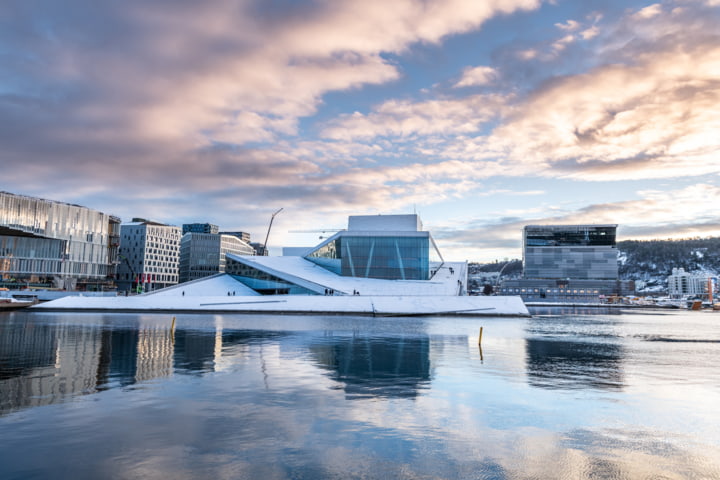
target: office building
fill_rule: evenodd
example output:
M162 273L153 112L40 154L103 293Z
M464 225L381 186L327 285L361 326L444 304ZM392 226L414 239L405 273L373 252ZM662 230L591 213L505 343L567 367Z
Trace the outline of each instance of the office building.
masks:
M631 294L634 289L633 282L619 280L616 241L617 225L526 225L523 232L523 279L503 281L498 293L504 295L519 295L526 300L574 301L596 302L605 297Z
M188 232L182 236L180 247L179 268L179 282L183 283L216 274L225 272L226 258L227 253L239 255L255 255L255 250L247 243L233 235Z
M216 225L208 223L193 223L191 224L183 224L182 231L183 236L187 233L199 233L214 234L218 234L220 228Z
M616 239L617 225L529 225L524 228L523 237L523 279L550 279L617 280L618 274Z
M120 218L81 206L0 191L0 286L11 289L22 287L57 288L71 290L101 290L114 288L118 247Z
M252 243L251 242L251 234L247 232L239 231L221 231L220 234L227 235L235 236L236 237L248 244Z
M268 250L264 244L257 242L251 242L250 244L253 249L255 250L255 254L258 256L268 256L269 254Z
M167 225L142 219L134 219L129 223L122 224L120 230L121 235L119 256L120 260L118 271L118 289L124 291L147 292L177 284L179 280L179 264L181 229L176 226Z

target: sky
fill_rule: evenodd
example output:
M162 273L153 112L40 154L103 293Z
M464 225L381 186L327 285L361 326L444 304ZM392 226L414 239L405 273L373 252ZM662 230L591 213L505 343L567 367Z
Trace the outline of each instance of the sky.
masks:
M207 3L194 0L2 0L0 12L0 190L86 206L131 221L135 216L174 225L199 222L251 233L253 241L264 242L272 213L283 208L274 220L268 243L272 254L280 254L281 246L313 246L335 229L347 227L347 216L418 213L447 260L488 262L521 256L522 227L529 224L618 223L618 240L720 236L720 0L672 0L657 2L626 0L215 0Z

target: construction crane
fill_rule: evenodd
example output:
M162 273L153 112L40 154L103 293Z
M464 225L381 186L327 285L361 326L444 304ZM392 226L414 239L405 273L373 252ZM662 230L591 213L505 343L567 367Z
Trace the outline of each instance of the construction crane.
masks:
M281 208L272 214L271 218L267 232L265 241L263 246L264 252L263 252L266 257L268 254L267 244L273 221L276 215L280 213L283 209L284 208Z
M137 293L140 293L141 285L139 277L136 274L132 266L127 257L118 254L118 257L124 260L125 263L130 271L132 276L131 285L131 291L135 291L137 287Z

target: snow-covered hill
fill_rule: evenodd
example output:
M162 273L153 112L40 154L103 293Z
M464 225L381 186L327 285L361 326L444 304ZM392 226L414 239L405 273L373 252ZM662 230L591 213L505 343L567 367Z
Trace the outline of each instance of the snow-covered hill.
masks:
M618 242L620 275L621 279L635 280L639 289L666 286L667 278L672 272L672 268L682 268L689 273L703 273L709 276L720 276L720 237L702 239L636 241L632 240Z

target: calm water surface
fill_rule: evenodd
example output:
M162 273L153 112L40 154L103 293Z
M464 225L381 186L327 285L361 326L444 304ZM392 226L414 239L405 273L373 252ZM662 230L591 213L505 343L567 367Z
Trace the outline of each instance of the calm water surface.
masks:
M497 479L720 479L720 313L680 311L587 312L546 310L528 319L389 318L304 316L178 315L173 335L170 315L101 314L60 314L25 311L0 314L0 479L89 478L188 478L316 479L320 478ZM483 326L482 351L478 347L478 334Z

